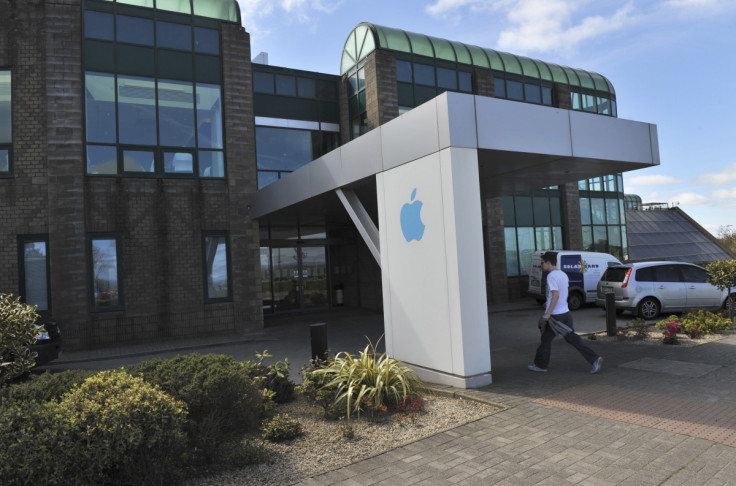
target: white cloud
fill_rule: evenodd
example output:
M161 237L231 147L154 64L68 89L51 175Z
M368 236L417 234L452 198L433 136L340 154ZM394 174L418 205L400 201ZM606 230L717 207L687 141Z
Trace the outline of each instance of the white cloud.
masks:
M632 177L627 179L626 183L639 186L652 186L669 185L678 184L684 182L674 177L666 175L649 175L647 176L638 176Z
M702 205L710 203L710 199L700 194L689 192L685 192L670 198L670 203L682 205Z
M731 183L736 181L736 163L734 163L727 167L726 167L719 172L714 174L702 174L695 179L698 183L716 185L721 185Z
M271 31L260 27L260 20L277 13L287 21L293 21L304 24L305 23L316 22L315 12L331 14L342 4L344 0L331 1L327 0L281 0L277 1L267 0L237 0L240 6L243 22L249 32L252 36L263 37L269 36Z
M733 188L715 190L710 193L713 199L713 204L717 206L724 207L731 207L736 206L736 187L731 187Z

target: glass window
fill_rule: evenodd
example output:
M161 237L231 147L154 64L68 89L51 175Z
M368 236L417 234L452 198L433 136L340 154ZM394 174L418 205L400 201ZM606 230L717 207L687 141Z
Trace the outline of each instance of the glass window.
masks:
M508 227L516 225L515 213L514 204L514 196L503 196L502 199L503 216L504 220L504 226Z
M654 281L659 282L680 282L681 278L680 273L677 266L673 265L654 266Z
M578 181L578 189L581 190L588 190L588 181L586 180L580 180L582 181Z
M19 246L21 253L21 267L20 271L21 283L20 287L23 300L26 304L38 306L38 311L50 311L50 306L49 261L47 256L48 242L47 238L21 237L19 242Z
M562 228L558 226L554 226L556 227L553 227L553 248L563 248L564 246L563 238L562 233Z
M222 151L203 151L199 151L199 175L202 177L222 178L225 176L224 155Z
M603 190L603 186L602 181L600 177L596 177L589 180L589 186L591 191L601 191Z
M683 275L685 282L698 283L706 283L708 278L708 273L703 269L694 266L682 265L680 269Z
M597 112L595 96L591 95L583 94L582 97L583 102L582 105L583 111L592 112Z
M506 81L507 94L507 98L513 100L524 101L524 94L523 85L520 81L510 80Z
M547 86L543 86L541 87L542 95L542 103L543 105L552 106L552 88Z
M279 179L279 171L268 171L258 170L258 188L260 189L274 182Z
M581 224L588 224L588 225L592 223L591 217L590 206L590 200L587 198L580 197L581 219Z
M608 229L609 253L618 258L623 260L623 250L621 242L621 231L619 226L609 226Z
M293 76L277 74L275 75L276 87L276 94L281 95L292 96L296 96L296 88L295 79Z
M414 66L414 75L415 83L418 84L430 86L435 86L435 73L434 66L427 65L415 63Z
M122 150L123 162L123 172L144 173L155 173L155 156L153 150L129 150L126 149Z
M153 20L135 17L116 15L116 23L117 27L116 32L118 42L124 42L136 44L150 45L154 45L154 37Z
M519 226L533 226L534 224L533 220L532 201L531 197L527 196L514 196L515 204L516 224Z
M362 68L358 70L357 75L357 79L358 83L357 88L358 92L364 91L365 87L365 70L366 69Z
M218 31L211 29L200 27L194 27L194 48L195 52L219 55L220 53L220 40Z
M412 67L410 62L400 60L396 60L397 81L412 83Z
M651 282L655 281L654 278L654 273L653 271L654 267L646 267L637 270L635 279L640 282Z
M458 90L457 77L457 72L453 70L437 67L437 86L441 88L445 88L451 90Z
M186 14L191 14L191 8L189 0L156 0L156 8L163 10L171 11Z
M472 93L472 74L468 72L458 71L458 89L463 92Z
M155 82L151 79L146 78L118 76L118 111L119 143L135 145L157 145L157 136Z
M11 149L12 139L12 116L11 93L11 74L9 70L0 70L0 175L7 175L11 172L12 164L12 153Z
M160 144L165 146L180 147L195 147L194 112L194 91L192 83L184 82L158 80L158 112Z
M551 225L550 210L549 199L546 197L535 196L533 199L534 225L537 226L547 226ZM542 247L549 250L552 247Z
M171 151L164 151L163 155L164 167L164 172L171 174L190 175L194 174L194 158L192 153L187 151L179 151L175 152Z
M298 79L297 77L298 96L306 98L316 98L316 81L315 79L299 77Z
M85 37L108 40L114 40L114 18L112 14L92 11L85 11L84 16L84 27Z
M595 251L609 253L607 230L606 226L593 226L593 233L594 245Z
M256 141L257 163L258 169L294 171L312 160L312 141L311 132L307 130L301 130L256 126Z
M494 93L495 97L500 98L506 98L505 80L501 78L494 77Z
M118 170L117 157L117 151L115 146L105 146L87 145L87 174L100 175L112 175L117 174Z
M594 251L592 227L590 226L582 226L583 251Z
M572 109L575 110L581 110L582 108L581 109L580 93L579 93L572 91L570 93L571 97L571 101Z
M205 296L207 300L225 300L231 297L229 272L230 262L228 239L227 234L205 234L203 248L204 252L205 274L205 286L206 292Z
M9 148L0 147L0 175L7 175L10 171L10 164L11 156Z
M115 92L115 76L110 74L85 73L85 95L86 141L91 142L116 143L116 115Z
M540 86L528 83L524 83L525 97L525 101L533 103L540 104L542 103L541 92Z
M550 204L551 224L554 226L562 226L562 214L561 201L559 197L553 196L555 197L550 197Z
M220 93L220 85L212 84L197 83L197 146L200 148L223 148L222 109L222 97Z
M553 243L552 231L551 227L535 227L536 249L550 249L554 248Z
M523 275L527 275L530 273L532 258L535 248L535 239L534 228L530 227L526 228L517 228L517 233L519 254L520 274Z
M606 191L612 192L616 192L616 175L609 175L603 177L603 183L605 192Z
M519 276L519 269L518 252L516 242L516 233L515 228L504 228L505 242L506 260L507 276Z
M192 48L192 44L191 27L187 25L159 21L156 24L157 33L156 31L157 46L190 51Z
M592 224L606 224L605 209L604 198L593 198L589 201L591 201L592 219Z
M118 239L113 237L105 238L91 238L90 247L92 282L92 309L98 311L119 309L122 305L122 297L119 284Z
M613 224L617 225L620 224L619 211L619 205L617 199L606 199L606 208L607 224Z
M257 71L253 71L254 91L259 93L274 94L274 83L273 74Z

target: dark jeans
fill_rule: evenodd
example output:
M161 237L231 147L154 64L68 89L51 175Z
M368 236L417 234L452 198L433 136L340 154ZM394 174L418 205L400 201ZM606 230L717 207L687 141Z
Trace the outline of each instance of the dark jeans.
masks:
M551 355L551 344L556 335L549 325L546 325L541 336L541 342L535 354L534 364L538 367L543 369L547 369ZM573 331L564 337L565 341L579 351L586 361L592 365L599 356L591 349L586 345L580 336ZM562 314L552 315L555 319L564 323L574 330L572 316L570 312Z

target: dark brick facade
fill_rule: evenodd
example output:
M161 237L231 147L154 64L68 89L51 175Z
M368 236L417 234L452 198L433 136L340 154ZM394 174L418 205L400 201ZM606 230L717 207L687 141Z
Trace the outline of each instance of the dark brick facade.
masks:
M241 25L222 23L223 95L227 176L224 180L112 177L99 178L85 176L81 10L80 0L31 0L23 2L0 0L0 67L12 69L14 175L0 180L0 292L19 293L17 236L48 234L52 316L62 326L66 348L77 349L163 338L239 331L262 327L258 223L248 215L248 196L256 190L253 105L249 37ZM124 311L90 312L88 236L96 234L114 235L120 238L119 279L124 298ZM207 231L227 232L230 238L232 302L205 303L202 234Z

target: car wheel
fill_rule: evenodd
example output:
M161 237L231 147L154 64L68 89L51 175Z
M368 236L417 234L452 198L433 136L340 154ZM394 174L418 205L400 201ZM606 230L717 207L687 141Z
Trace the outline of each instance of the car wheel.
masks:
M568 304L569 310L576 310L583 306L583 298L579 292L571 292L568 297Z
M638 315L646 320L653 319L660 314L660 304L656 299L649 297L642 299L637 307Z

